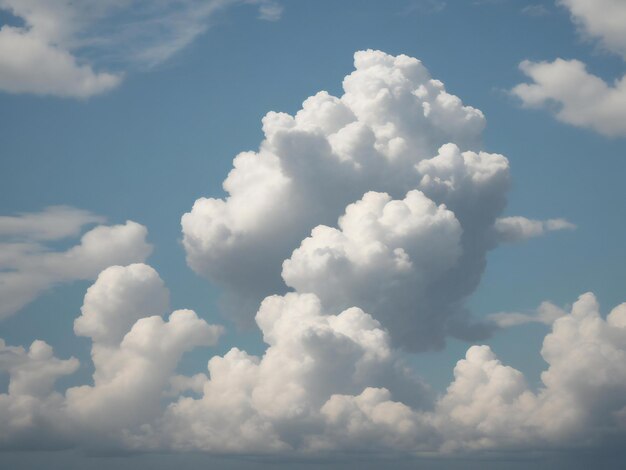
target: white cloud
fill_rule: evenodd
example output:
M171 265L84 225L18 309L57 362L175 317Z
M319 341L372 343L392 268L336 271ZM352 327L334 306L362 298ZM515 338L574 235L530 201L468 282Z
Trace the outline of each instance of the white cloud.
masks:
M444 449L450 451L461 449L526 449L536 447L549 448L591 446L600 445L609 435L623 435L626 430L617 416L626 405L626 331L623 326L624 309L619 307L604 320L600 315L595 297L589 293L584 295L573 305L571 313L557 319L543 343L542 356L549 366L542 374L542 385L536 393L530 389L519 371L503 365L487 346L474 346L468 351L466 359L459 362L455 370L455 380L437 406L439 426L448 436Z
M165 446L180 450L196 449L219 452L276 452L298 450L308 447L313 434L321 432L325 422L319 412L334 393L358 394L369 384L380 385L385 384L400 394L411 395L411 402L423 404L427 395L422 385L405 372L390 348L388 336L371 316L356 308L350 308L336 315L322 310L319 300L312 294L290 294L265 298L255 319L268 346L262 357L251 356L235 347L225 355L211 358L208 365L210 379L205 384L201 398L181 398L167 409L161 421L161 435L146 437L148 445Z
M433 402L427 389L403 367L400 355L390 347L389 337L374 318L354 306L338 314L325 311L316 295L293 293L265 298L255 318L268 346L261 358L233 348L223 356L213 356L208 363L208 373L185 378L174 371L181 355L195 347L215 344L222 328L209 325L190 311L175 311L166 322L159 315L167 309L167 292L156 271L142 264L106 269L88 292L76 329L93 337L92 356L95 365L94 384L69 388L64 394L53 390L55 380L77 369L76 359L57 360L48 344L36 340L29 351L0 342L0 369L10 374L8 393L0 394L0 447L49 448L60 446L99 449L202 451L223 454L271 453L281 455L324 455L328 452L363 450L374 452L398 451L429 455L485 451L542 451L595 447L626 433L626 303L617 307L604 319L593 294L582 295L569 312L559 311L543 344L542 355L548 365L537 391L529 386L522 373L502 363L488 346L472 346L454 368L454 379L445 393ZM80 324L95 325L98 318L98 328L83 328ZM177 395L192 390L197 397Z
M77 335L90 337L95 342L99 344L119 344L132 325L142 317L153 315L163 316L168 309L169 301L168 292L158 274L155 270L144 264L133 264L128 266L112 266L106 269L99 274L96 282L87 290L81 310L82 314L74 321L74 330Z
M519 84L512 89L512 93L520 99L525 106L533 108L548 108L558 120L579 127L591 129L601 134L613 137L626 136L626 75L611 84L587 71L586 65L578 60L566 60L559 58L551 62L544 61L540 62L524 61L520 64L520 68L533 82ZM606 48L626 58L626 3L621 0L561 0L557 2L570 11L573 20L579 27L583 35L599 39Z
M7 346L4 340L0 339L0 372L10 374L8 393L0 393L0 448L26 449L33 448L45 449L69 444L66 425L58 424L66 421L63 411L63 396L52 388L59 377L71 374L78 369L79 363L74 357L63 361L54 357L52 348L45 342L37 340L32 343L29 349Z
M556 59L552 62L535 62L525 61L520 64L520 68L533 82L516 85L511 92L521 99L525 106L536 108L546 107L553 110L556 118L560 121L580 127L589 128L608 136L626 136L626 76L612 84L607 83L599 77L589 73L583 63L577 60Z
M122 78L121 74L97 73L88 65L79 65L74 57L68 52L45 42L29 32L7 26L3 26L0 30L0 89L12 93L33 93L47 95L84 98L110 90L119 84Z
M106 220L102 217L87 211L67 206L51 206L38 213L21 213L15 216L0 216L0 237L34 240L56 240L79 235L82 227L88 224L102 223Z
M244 2L244 0L166 0L155 2L147 0L134 1L124 0L84 0L80 2L65 0L50 2L46 0L0 0L0 10L6 10L24 22L21 26L4 25L0 30L0 90L12 93L29 93L64 97L85 98L111 90L122 82L125 69L158 65L188 45L208 29L210 19L218 10ZM282 10L281 5L269 0L245 1L257 5L262 19L279 20ZM119 70L114 72L95 71L97 63L103 63Z
M183 353L196 347L214 345L222 332L222 327L209 325L190 310L178 310L173 312L165 322L161 316L168 310L168 292L155 270L145 264L136 264L125 267L114 266L104 270L86 294L81 316L75 320L75 333L92 338L92 357L94 365L94 386L86 385L67 389L67 408L70 416L80 429L86 429L114 440L119 439L118 430L146 424L160 412L162 395Z
M550 219L543 221L530 219L519 216L499 218L496 222L494 226L498 239L503 242L517 242L544 235L547 231L572 230L577 227L564 219Z
M224 182L224 188L229 194L226 199L200 198L182 219L183 239L189 266L224 287L227 309L233 317L249 323L260 300L267 295L286 291L280 276L282 262L318 224L332 226L348 204L361 199L367 191L383 192L401 200L407 192L418 187L436 205L445 203L459 220L463 230L461 245L476 247L475 252L462 255L456 275L461 279L451 297L458 300L472 291L482 272L486 250L492 245L485 235L504 206L508 180L508 163L503 156L478 151L485 122L481 111L463 104L459 98L448 93L440 81L432 79L420 61L403 55L395 57L372 50L355 53L355 71L344 79L344 95L340 98L321 92L307 99L295 116L272 112L263 118L264 139L258 152L243 152L234 159L234 167ZM443 147L443 152L452 156L437 159L438 149L451 141L457 144Z
M38 240L49 241L77 235L85 224L102 222L102 218L86 212L66 207L52 207L42 212L0 217L0 296L3 300L0 306L0 318L11 315L32 301L49 288L60 283L94 279L102 269L114 264L124 264L145 260L152 250L151 245L146 242L147 231L145 227L129 220L125 224L109 226L101 225L90 230L83 235L79 244L60 252L52 251Z
M567 8L571 14L573 20L581 29L584 34L601 40L605 47L621 55L626 58L626 4L621 0L596 0L592 1L584 0L558 0L559 4Z
M76 359L60 360L54 357L50 346L41 341L35 341L28 352L19 347L9 347L0 339L0 369L10 374L8 394L0 394L1 446L38 446L36 436L43 435L44 447L59 445L81 445L94 448L125 447L131 444L123 440L135 426L142 426L144 432L150 420L161 414L161 398L183 353L196 347L214 345L222 331L222 327L209 325L190 310L175 310L166 321L161 317L168 309L168 292L155 270L145 264L134 264L126 267L114 266L103 271L87 292L81 314L75 321L76 334L91 337L94 368L93 385L70 387L63 396L52 388L57 378L75 372L79 364Z
M369 50L355 55L356 71L344 80L345 93L340 99L323 92L309 98L295 116L271 112L264 119L265 138L259 151L239 154L224 185L230 195L225 199L199 199L182 221L187 260L195 270L217 280L254 307L254 319L268 347L258 357L233 346L226 354L208 357L207 370L188 377L176 369L183 353L215 344L223 330L188 310L169 311L167 290L155 269L143 264L107 267L87 291L74 333L92 339L93 382L56 391L55 380L76 370L76 360L55 358L50 347L36 341L29 352L0 343L0 367L9 374L9 393L0 393L0 446L8 449L70 447L100 451L198 451L225 454L271 453L282 456L322 456L344 451L405 452L414 455L519 450L540 451L599 446L626 432L626 304L618 306L604 319L592 294L581 296L569 314L545 302L534 315L502 315L480 323L472 322L463 303L479 282L488 253L499 241L528 238L549 230L571 228L564 220L535 221L523 218L501 218L509 183L509 166L506 157L480 150L483 115L447 92L416 59ZM86 233L80 244L62 253L45 252L37 240L75 234L90 216L75 214L67 230L52 230L46 217L8 218L6 234L27 240L10 240L0 252L0 261L25 279L44 273L48 282L90 277L97 266L107 266L113 252L121 257L146 256L145 228L135 223L112 227L100 226ZM529 321L552 323L541 352L548 365L537 391L528 385L522 373L501 363L488 346L472 346L455 368L453 383L437 398L403 361L403 349L420 350L441 346L447 334L474 339L495 328ZM297 291L284 293L280 267L285 281Z
M393 200L385 193L368 192L360 201L348 206L345 214L339 220L339 229L318 225L312 232L283 264L282 274L286 284L300 292L314 292L330 309L339 310L358 305L374 315L392 334L393 340L411 349L427 349L440 346L445 333L448 316L454 313L440 304L428 305L434 296L430 293L447 273L456 266L461 254L461 226L453 213L443 205L439 206L419 191L415 190L408 193L403 200Z

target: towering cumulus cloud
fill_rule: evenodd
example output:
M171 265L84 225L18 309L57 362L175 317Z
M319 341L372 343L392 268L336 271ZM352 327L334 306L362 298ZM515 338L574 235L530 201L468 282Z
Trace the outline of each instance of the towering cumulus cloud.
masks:
M300 292L316 293L326 308L341 309L355 305L370 311L391 333L394 342L414 351L441 347L446 334L475 339L490 333L487 325L471 323L463 307L463 300L475 289L483 271L486 253L501 239L494 225L504 206L509 180L509 163L504 156L479 151L485 119L479 110L464 105L459 98L446 92L442 83L432 78L418 59L369 50L355 53L355 71L345 78L341 99L322 92L307 99L295 117L282 113L268 113L262 121L265 138L257 152L239 153L223 188L230 194L224 199L199 199L181 221L189 266L224 287L227 311L242 322L250 321L262 297L285 290L284 283ZM512 232L509 239L523 238ZM339 229L332 228L340 216Z
M416 59L370 51L356 53L356 71L346 78L341 99L321 93L307 100L295 117L271 112L264 120L265 139L258 153L242 153L225 183L227 199L201 199L183 219L184 241L191 267L226 286L231 309L241 308L241 320L254 320L267 347L257 356L233 346L223 355L207 356L207 369L183 376L177 366L184 354L192 349L215 345L223 330L186 309L169 312L169 293L156 270L142 263L105 268L87 292L73 332L90 340L94 380L62 390L55 382L79 368L76 358L58 359L49 345L37 340L27 349L0 342L0 369L9 375L8 390L0 395L0 446L8 449L70 447L100 451L198 451L222 454L270 454L276 457L321 457L354 450L414 455L538 451L605 447L626 437L626 303L604 315L592 293L583 294L569 310L544 302L534 315L499 313L488 324L471 320L463 302L480 281L487 252L502 242L514 242L574 226L561 218L544 221L502 216L510 171L506 157L481 151L479 139L484 123L481 113L445 92ZM509 326L532 321L550 326L540 351L547 365L538 386L530 386L522 372L502 363L489 346L472 346L456 365L452 383L438 396L405 364L406 352L441 348L447 335L473 339L489 333L492 325ZM72 212L71 223L61 231L37 223L34 239L75 234L92 216ZM23 231L34 223L31 218L5 220L4 234ZM108 246L95 229L86 234L80 247Z

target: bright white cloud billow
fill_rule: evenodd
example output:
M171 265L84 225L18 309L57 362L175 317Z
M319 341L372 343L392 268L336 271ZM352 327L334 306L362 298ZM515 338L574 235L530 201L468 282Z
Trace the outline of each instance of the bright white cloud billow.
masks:
M586 65L580 61L559 58L551 62L547 61L535 62L525 60L520 65L520 69L532 82L516 85L511 92L520 99L525 106L533 108L546 108L552 111L558 120L579 127L591 129L601 134L614 137L626 136L626 75L610 83L588 71ZM578 25L583 35L590 38L598 39L605 48L626 58L626 3L621 0L559 0L559 4L568 9L574 22Z
M504 208L509 182L509 166L506 157L481 151L481 134L485 124L484 115L447 92L441 82L431 78L426 68L416 59L369 50L355 53L355 70L344 79L344 95L338 99L323 91L307 99L296 116L272 112L263 118L264 139L258 152L239 153L223 188L230 194L224 199L199 199L181 221L189 266L224 287L226 311L242 322L250 321L262 297L285 290L280 269L287 284L300 292L315 292L326 308L341 309L356 305L373 314L391 333L394 342L414 351L441 347L446 334L473 340L489 334L490 326L471 321L462 302L476 287L483 271L487 251L498 245L493 226ZM352 202L338 230L331 228Z
M115 264L126 264L137 261L144 261L153 249L146 241L147 231L145 227L131 220L121 225L99 225L83 234L79 243L64 251L54 251L43 243L78 235L84 225L103 222L103 218L84 211L68 207L51 207L39 213L26 213L15 216L0 216L0 300L0 318L12 315L54 285L76 281L93 279L106 267Z
M120 84L127 68L153 66L166 60L192 42L208 28L210 17L225 7L248 2L259 7L261 19L272 20L280 19L281 6L272 0L188 0L178 1L83 0L79 2L68 0L0 0L0 9L12 14L23 24L15 25L4 24L0 30L0 90L12 93L29 93L64 97L85 98L111 90ZM98 62L110 62L116 71L103 71Z

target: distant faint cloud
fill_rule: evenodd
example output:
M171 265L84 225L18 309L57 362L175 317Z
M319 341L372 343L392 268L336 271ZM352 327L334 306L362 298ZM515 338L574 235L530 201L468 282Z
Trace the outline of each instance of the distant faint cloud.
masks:
M401 13L407 15L415 13L437 13L443 11L447 5L446 1L442 0L411 0L407 5Z
M572 230L577 227L568 221L561 218L545 220L535 220L520 216L515 216L511 217L506 217L497 219L494 227L499 242L518 242L541 236L543 236L546 232L564 230Z
M270 21L278 21L281 17L283 13L283 6L275 1L267 0L249 0L248 3L258 5L259 11L259 19Z
M548 301L543 301L535 311L531 313L509 312L501 312L490 315L489 318L502 328L507 328L530 323L541 323L547 325L551 325L558 319L568 314L566 311Z
M472 4L478 6L489 5L496 5L505 3L509 0L473 0Z
M521 13L527 16L536 17L544 17L550 15L550 11L542 4L535 4L531 5L528 5L522 8Z

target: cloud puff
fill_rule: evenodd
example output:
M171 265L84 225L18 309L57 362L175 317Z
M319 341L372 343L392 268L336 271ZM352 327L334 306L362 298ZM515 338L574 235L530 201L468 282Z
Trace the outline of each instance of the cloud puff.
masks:
M446 450L490 448L527 448L537 446L589 446L598 445L612 435L624 433L625 429L619 417L626 404L626 330L622 327L625 311L621 306L611 312L606 320L600 316L596 299L589 293L580 297L569 314L557 319L543 343L542 356L549 366L542 374L542 385L536 393L529 388L520 372L502 364L487 346L473 346L468 352L465 360L460 361L455 369L455 379L437 407L440 428L449 435L445 446Z
M128 446L120 441L134 426L147 426L150 420L161 413L161 397L183 353L196 347L214 345L222 331L222 327L209 325L190 310L175 310L166 321L161 317L168 309L168 292L155 270L145 264L134 264L126 267L116 266L105 269L87 292L81 314L75 321L75 333L92 338L93 385L71 387L63 395L53 390L53 384L59 377L74 372L78 366L77 359L60 360L53 357L51 348L42 341L35 341L27 353L21 348L9 347L0 341L0 369L10 373L9 393L0 395L0 414L3 424L3 444L10 447L18 445L37 446L33 436L42 433L47 436L44 440L49 446L79 444L89 447ZM50 439L50 434L56 435L57 439Z
M626 58L626 4L620 0L596 0L592 2L584 0L558 0L558 3L568 9L571 14L573 20L581 29L584 34L595 38L599 38L607 48L621 55Z
M512 93L521 99L525 106L535 108L547 107L554 109L555 116L560 121L580 127L589 128L608 136L626 136L626 77L623 77L614 84L608 84L599 77L589 73L583 63L577 60L556 59L552 62L537 62L525 61L520 64L521 70L534 82L519 84L513 88Z
M58 378L71 374L78 369L79 363L76 358L62 360L54 357L52 348L43 341L35 340L27 351L21 347L13 347L6 345L5 341L0 338L0 372L8 373L10 378L8 392L0 394L0 418L3 424L0 428L0 449L24 449L33 448L44 449L67 445L69 441L65 432L67 426L58 424L66 421L62 411L63 403L63 396L52 388Z
M143 0L133 2L114 0L84 0L77 2L66 0L51 2L44 0L0 0L0 9L9 12L24 23L18 26L4 25L0 29L0 90L12 93L29 93L64 97L85 98L109 91L119 85L123 79L124 72L95 71L93 62L109 62L120 68L158 65L188 45L208 28L208 19L222 8L244 2L257 5L262 19L279 20L282 10L280 5L270 0L191 0L182 2L170 0L155 2Z
M339 98L321 92L307 99L295 116L272 112L263 118L264 139L258 151L241 153L234 159L234 167L223 184L228 196L224 199L200 198L182 219L183 240L189 266L224 287L226 311L240 322L249 322L259 301L267 295L286 291L280 276L282 263L318 225L332 226L348 205L360 199L369 191L384 193L398 200L417 187L435 206L444 204L461 225L460 248L454 267L446 266L438 287L433 286L437 274L429 280L433 299L424 299L431 316L438 307L445 311L440 314L462 316L462 299L474 291L484 267L486 252L495 246L492 226L505 205L509 179L508 162L503 156L480 151L481 134L486 121L480 111L463 104L459 98L448 93L441 82L432 78L419 60L404 56L391 56L379 51L368 50L355 53L355 70L343 80L344 94ZM486 333L465 328L467 322L459 321L447 329L457 335L475 338ZM345 299L344 306L357 305L361 299ZM304 281L296 285L293 278L287 283L299 290ZM434 334L433 343L441 343L440 334ZM447 305L442 298L446 289ZM416 273L424 269L416 266Z
M339 219L339 230L325 226L318 226L284 264L282 274L286 284L300 292L314 292L328 307L336 310L358 305L375 315L391 333L394 340L412 349L425 349L440 345L445 329L447 318L444 305L429 305L438 282L456 265L461 254L461 226L454 214L443 205L437 206L421 192L413 190L402 200L393 200L385 193L369 192L359 201L346 207L346 214Z
M562 230L574 230L576 226L564 219L551 219L543 221L530 219L519 216L501 218L496 221L494 228L500 241L507 242L517 242L544 235L546 232Z
M319 300L312 294L291 294L269 297L262 303L256 318L268 347L262 357L256 357L234 348L222 357L213 357L208 365L210 379L205 383L201 399L182 398L167 409L162 421L164 435L160 445L169 445L177 449L196 449L237 452L293 450L307 445L308 434L323 430L323 422L319 414L320 409L334 393L359 393L369 384L386 384L400 393L411 391L413 404L423 402L427 395L424 387L401 367L391 349L387 334L373 318L358 308L350 308L336 315L323 311Z
M34 93L44 95L84 98L107 91L117 86L122 80L122 75L103 72L97 73L88 65L80 65L75 58L69 52L51 44L29 31L4 25L0 30L0 89L10 93Z
M152 250L151 245L146 242L147 231L145 227L129 220L125 224L109 226L100 225L86 232L81 238L80 243L64 251L57 252L52 251L40 242L64 238L79 234L82 226L89 223L102 222L102 218L86 212L66 207L51 207L40 213L34 213L0 217L0 296L4 300L0 306L0 318L11 315L32 301L48 288L60 283L94 279L102 269L113 264L126 264L132 262L145 260Z
M626 76L610 84L601 78L588 72L585 64L578 60L566 60L559 58L551 62L544 61L540 62L524 61L520 64L520 68L533 82L519 84L512 89L512 93L520 99L525 106L533 108L546 108L552 111L558 120L579 127L592 129L601 134L613 137L626 135ZM626 58L626 4L620 0L602 0L591 2L584 0L559 0L559 3L570 11L573 20L581 29L583 35L599 39L606 48Z

